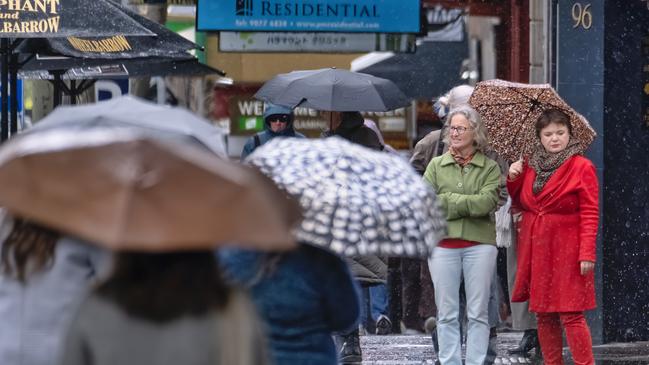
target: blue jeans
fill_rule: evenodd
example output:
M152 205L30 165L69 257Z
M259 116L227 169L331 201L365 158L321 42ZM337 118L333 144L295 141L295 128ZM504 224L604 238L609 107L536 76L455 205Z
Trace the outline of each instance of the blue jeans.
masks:
M387 286L384 284L375 284L362 289L363 296L361 312L361 319L367 328L367 324L364 323L367 318L367 310L369 306L371 318L375 323L380 315L387 315L388 311L388 299Z
M438 310L438 317L437 328L439 340L439 352L438 357L443 365L462 365L461 352L460 323L459 318L460 311L459 288L463 277L467 302L467 315L468 319L466 365L482 365L485 359L489 342L490 327L488 305L496 262L497 249L494 245L481 244L465 248L455 248L451 249L436 247L429 261L431 273L435 289L435 298Z

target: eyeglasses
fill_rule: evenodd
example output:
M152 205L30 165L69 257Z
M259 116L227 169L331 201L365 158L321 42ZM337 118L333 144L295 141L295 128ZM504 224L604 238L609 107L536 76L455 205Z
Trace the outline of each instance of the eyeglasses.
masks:
M269 123L277 122L284 123L288 123L289 121L289 115L283 114L273 114L275 115L270 115L267 119Z
M462 126L452 126L454 127L450 127L449 130L451 134L454 132L455 132L460 135L465 133L467 130L471 130L473 128L469 128Z

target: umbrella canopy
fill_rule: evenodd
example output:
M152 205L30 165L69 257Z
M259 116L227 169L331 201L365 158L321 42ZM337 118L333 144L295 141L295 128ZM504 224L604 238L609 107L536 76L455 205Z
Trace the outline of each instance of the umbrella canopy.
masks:
M46 129L63 127L78 130L99 126L110 127L128 127L136 129L184 137L196 141L216 154L222 157L226 156L223 131L213 126L206 120L185 109L156 104L130 96L124 96L103 102L78 106L60 106L25 133L35 133Z
M235 243L242 247L267 250L290 249L295 244L289 230L299 220L299 206L292 201L267 178L251 168L226 161L195 145L143 136L131 128L118 129L98 127L79 131L61 127L23 134L11 139L0 148L0 204L15 214L116 250L158 251L204 249Z
M536 121L543 111L550 108L559 109L569 115L572 129L572 137L580 141L583 152L595 138L596 133L585 118L566 103L549 84L525 84L499 80L490 80L477 83L468 103L478 111L489 133L490 144L499 155L510 161L515 161L524 156L529 156L539 142L535 130Z
M427 257L438 241L445 234L446 222L437 205L434 191L422 181L420 177L405 160L392 154L377 152L336 137L312 141L301 139L274 139L260 147L246 160L275 181L277 185L299 200L306 216L294 232L298 240L327 248L337 253L349 256L373 254L395 256Z
M202 47L161 25L148 19L127 8L113 3L112 5L127 16L131 18L152 35L152 37L132 36L120 32L109 36L92 36L72 35L63 37L34 39L28 39L22 42L17 48L18 53L39 53L86 59L117 59L151 57L171 57L175 54L182 54L190 56L186 51Z
M62 71L61 80L95 79L126 77L175 76L197 76L214 75L225 76L224 72L201 63L193 56L186 54L182 54L174 57L157 57L114 59L82 59L78 58L37 56L26 62L18 76L23 79L54 79L53 71Z
M11 16L3 17L0 21L0 38L39 38L62 37L108 37L116 35L126 35L153 36L154 34L124 12L123 8L108 0L49 0L31 1L3 1L0 7L0 12Z
M56 23L56 29L48 31L22 26L20 35L6 32L14 28L9 24L17 20L2 19L4 27L0 31L5 31L0 37L18 37L10 46L7 39L2 39L1 52L3 57L2 62L10 66L3 70L2 80L7 80L9 70L16 75L26 61L18 59L18 54L30 54L41 53L60 56L77 57L79 62L84 58L107 59L123 59L128 58L190 56L186 51L200 47L158 24L110 0L45 0L37 2L29 1L13 1L6 5L7 10L16 10L15 14L19 19L16 24L45 24ZM8 115L3 111L1 139L6 139L10 128L13 134L17 131L17 113L12 113L12 122L10 127ZM7 82L2 82L2 90L3 110L8 110L8 99ZM64 69L85 66L77 64ZM11 82L15 83L17 76L11 76ZM12 98L11 102L17 104L16 98ZM44 70L54 70L49 66ZM156 74L163 71L158 68ZM31 20L21 22L20 19Z
M409 105L409 100L397 86L391 81L366 74L331 68L326 69L295 71L284 74L280 74L265 83L254 96L258 99L276 104L292 107L298 106L328 111L385 111L392 110Z

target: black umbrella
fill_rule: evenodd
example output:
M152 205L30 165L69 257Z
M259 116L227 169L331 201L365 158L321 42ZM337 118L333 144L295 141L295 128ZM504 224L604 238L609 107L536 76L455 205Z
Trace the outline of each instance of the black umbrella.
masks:
M117 59L149 57L153 56L170 57L177 53L181 53L201 47L165 27L138 14L127 8L115 5L155 36L153 37L131 36L123 34L102 37L98 36L71 36L56 38L26 40L18 48L18 52L33 54L37 53L44 54L52 54L70 57L100 59Z
M258 99L276 104L293 107L300 106L319 110L334 111L385 111L392 110L409 105L409 100L403 93L392 81L366 74L331 68L324 69L296 71L278 75L264 84L254 96Z
M55 87L55 105L59 105L61 98L61 91L71 96L74 104L75 97L94 84L93 79L113 77L136 77L193 75L224 74L223 72L202 64L192 55L186 51L201 47L161 25L146 18L127 8L118 6L124 12L157 36L153 37L133 37L120 35L109 37L72 37L28 40L22 43L19 50L30 55L21 62L21 78L52 79ZM85 80L80 83L71 82L69 86L61 81L66 79L75 80Z
M4 14L13 16L0 18L0 38L12 38L16 39L35 38L92 37L106 37L119 34L126 35L150 36L155 35L136 21L120 6L109 0L43 0L41 1L3 1L0 9Z
M124 36L151 36L156 35L134 19L120 6L109 0L44 0L37 2L33 1L25 2L16 1L4 2L0 9L13 16L0 19L0 52L2 56L2 67L0 81L2 85L1 98L1 139L5 140L9 134L9 97L8 87L11 87L11 106L12 132L17 131L17 106L16 91L17 73L20 66L18 58L19 46L26 39L64 38L69 37L101 37ZM13 76L9 78L10 71Z

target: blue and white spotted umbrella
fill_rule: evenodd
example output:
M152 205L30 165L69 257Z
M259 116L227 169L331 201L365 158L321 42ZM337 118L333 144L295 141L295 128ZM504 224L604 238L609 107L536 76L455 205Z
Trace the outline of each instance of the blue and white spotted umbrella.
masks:
M347 256L374 254L392 256L426 257L445 233L446 222L437 204L434 192L411 167L404 158L392 154L377 152L336 137L313 140L289 138L276 138L256 150L246 161L255 166L276 182L279 187L298 199L304 211L304 219L294 232L298 240L328 248L337 253Z

